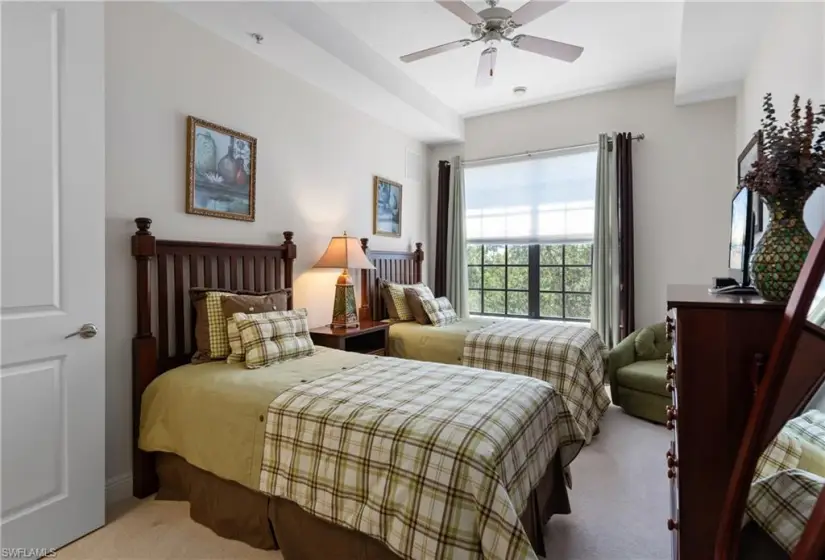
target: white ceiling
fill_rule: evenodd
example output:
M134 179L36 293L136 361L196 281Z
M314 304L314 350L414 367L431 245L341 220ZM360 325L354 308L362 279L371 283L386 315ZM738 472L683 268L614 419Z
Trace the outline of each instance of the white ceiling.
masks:
M574 63L566 63L514 48L507 44L499 44L495 80L491 87L475 88L475 80L479 56L485 45L481 43L407 64L398 61L401 55L462 38L471 38L468 24L433 2L330 2L319 5L351 32L356 33L373 49L460 114L465 116L510 107L516 104L567 97L581 93L675 75L681 19L681 2L589 2L575 0L521 28L519 32L584 46L584 54ZM515 11L525 0L503 0L499 5ZM511 91L516 86L527 86L528 94L520 100ZM471 2L476 12L485 8L484 2Z
M188 2L165 4L184 16L397 129L423 141L433 143L463 139L463 117L667 78L676 78L676 102L685 103L735 94L750 60L750 55L769 17L774 3L755 2L651 1L638 2L574 0L527 25L520 32L581 45L585 53L572 65L500 44L494 86L476 89L475 77L481 43L408 64L398 61L400 55L469 36L469 25L430 0L378 2ZM501 0L499 5L515 11L523 0ZM527 86L528 94L520 98L512 95L513 86ZM248 35L251 31L265 35L259 46ZM484 2L469 2L478 11L485 7Z

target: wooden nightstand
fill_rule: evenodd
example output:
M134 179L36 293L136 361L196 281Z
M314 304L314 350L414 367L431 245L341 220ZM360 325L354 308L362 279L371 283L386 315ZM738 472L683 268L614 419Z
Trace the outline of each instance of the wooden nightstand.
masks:
M356 328L332 328L328 326L314 328L309 331L314 344L330 348L352 352L376 355L387 355L389 323L370 321L360 321L360 326Z

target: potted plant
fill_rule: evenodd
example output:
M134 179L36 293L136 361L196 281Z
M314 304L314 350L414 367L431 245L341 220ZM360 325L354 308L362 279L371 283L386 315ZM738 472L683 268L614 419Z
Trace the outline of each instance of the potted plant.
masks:
M806 104L803 118L798 95L794 97L790 120L781 126L777 124L771 93L764 97L763 109L765 114L761 123L764 140L763 152L743 179L743 186L759 194L766 203L770 217L768 226L752 253L750 264L752 282L762 297L771 301L787 301L792 291L814 238L803 221L803 208L813 192L825 182L825 129L816 136L817 130L825 121L825 105L820 106L819 111L815 113L810 99Z

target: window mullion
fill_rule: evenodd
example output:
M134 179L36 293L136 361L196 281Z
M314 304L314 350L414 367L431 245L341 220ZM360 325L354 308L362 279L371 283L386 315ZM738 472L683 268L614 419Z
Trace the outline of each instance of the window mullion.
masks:
M528 246L528 316L531 318L540 318L540 313L540 244L532 244Z

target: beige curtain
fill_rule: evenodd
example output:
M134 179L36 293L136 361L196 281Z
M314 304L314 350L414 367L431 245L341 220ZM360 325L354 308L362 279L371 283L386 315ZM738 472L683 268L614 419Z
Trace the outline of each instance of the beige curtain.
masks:
M465 196L464 187L463 168L459 157L454 157L451 163L450 187L448 205L448 213L446 269L446 296L452 304L458 316L465 318L469 316L469 306L468 277L466 253Z
M614 152L610 148L610 142L615 140L615 135L600 134L597 164L597 180L595 198L595 222L593 252L591 326L599 333L608 348L615 346L620 340L620 323L619 300L620 284L619 271L618 206L618 190Z

